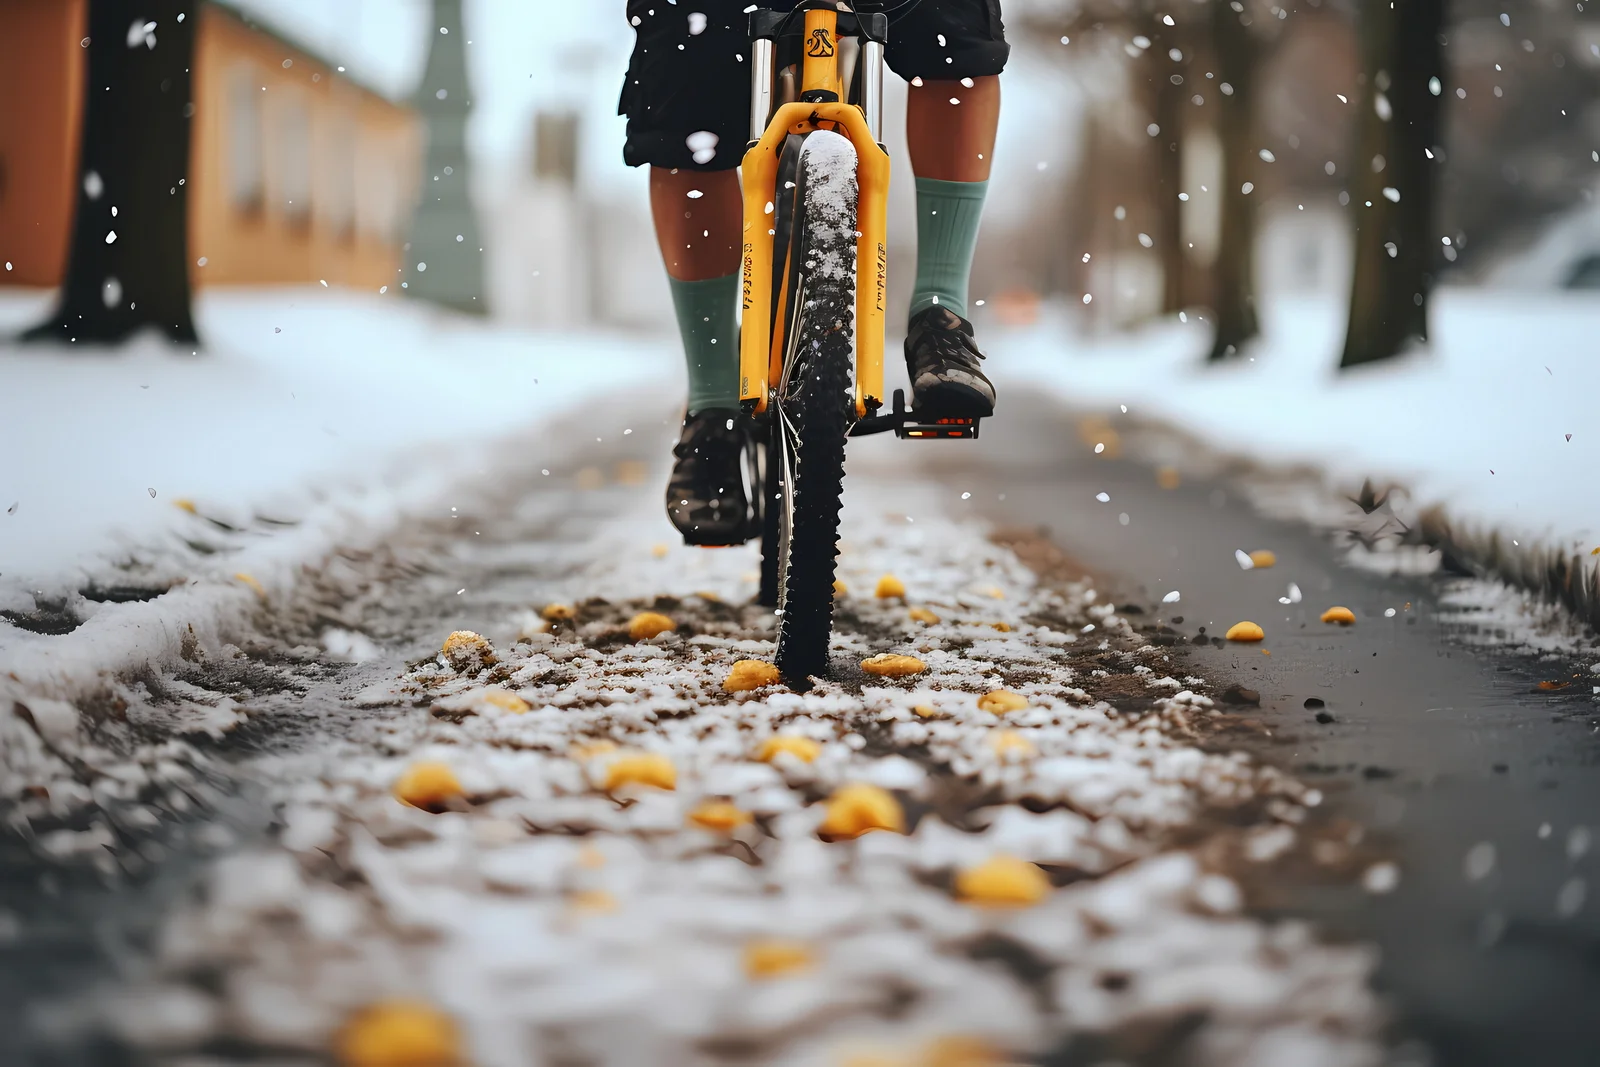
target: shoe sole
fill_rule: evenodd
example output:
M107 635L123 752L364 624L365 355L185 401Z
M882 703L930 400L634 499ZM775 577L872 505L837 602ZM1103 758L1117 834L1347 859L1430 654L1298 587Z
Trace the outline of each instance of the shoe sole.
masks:
M928 388L914 398L915 414L923 418L984 418L992 416L994 408L993 400L973 388L959 383L945 382Z

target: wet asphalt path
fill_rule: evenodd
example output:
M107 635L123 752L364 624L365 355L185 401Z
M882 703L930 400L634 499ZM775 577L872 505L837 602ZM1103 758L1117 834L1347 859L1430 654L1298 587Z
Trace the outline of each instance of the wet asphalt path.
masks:
M1463 642L1460 615L1438 610L1442 579L1379 576L1344 567L1328 533L1260 517L1225 478L1160 489L1150 465L1095 456L1060 410L1012 393L1003 421L988 420L981 442L888 445L926 449L912 462L949 485L952 511L973 508L1001 523L1048 528L1052 539L1086 568L1118 579L1129 598L1182 634L1196 673L1260 692L1261 708L1244 708L1270 732L1249 746L1325 791L1324 819L1352 818L1367 830L1363 846L1399 862L1399 888L1381 897L1323 879L1279 888L1259 903L1271 910L1312 917L1330 933L1376 942L1382 950L1381 984L1396 1006L1396 1063L1452 1065L1591 1065L1600 1062L1600 876L1600 818L1600 708L1592 699L1594 655L1542 658ZM1214 637L1244 618L1260 623L1268 635L1262 646L1194 644L1199 628ZM1325 626L1318 617L1332 603L1353 608L1360 622L1349 629ZM1274 549L1276 567L1244 572L1233 552ZM1292 580L1304 590L1303 602L1286 607L1277 602ZM1570 683L1560 691L1540 691L1540 681ZM1306 699L1325 701L1321 723ZM1175 588L1182 602L1160 603Z

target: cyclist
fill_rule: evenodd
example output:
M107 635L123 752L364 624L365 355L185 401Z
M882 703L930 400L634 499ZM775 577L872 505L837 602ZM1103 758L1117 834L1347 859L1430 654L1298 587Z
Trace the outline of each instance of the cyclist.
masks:
M667 492L668 516L689 544L724 545L744 542L747 507L740 456L748 430L740 409L736 312L740 296L742 204L736 173L748 138L750 89L748 15L752 0L627 0L627 14L637 36L618 112L627 117L626 161L631 166L649 165L652 214L670 285L688 369L689 399ZM888 0L856 5L862 10L888 10L891 22L886 58L891 69L909 82L907 133L916 186L918 229L917 274L904 349L915 409L931 417L983 417L992 414L995 399L967 314L968 278L990 171L1000 103L999 76L1009 56L998 0ZM763 7L790 9L794 0L765 0Z

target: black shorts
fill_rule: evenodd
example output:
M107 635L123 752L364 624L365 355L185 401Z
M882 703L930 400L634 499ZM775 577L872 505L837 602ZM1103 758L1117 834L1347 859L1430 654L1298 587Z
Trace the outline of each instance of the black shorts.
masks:
M637 36L618 111L627 118L626 164L713 171L734 169L740 162L748 139L750 90L748 16L751 0L627 0L627 14ZM884 7L891 17L887 66L904 79L952 80L1000 74L1009 54L998 0L888 0ZM791 5L774 1L764 6L783 8Z

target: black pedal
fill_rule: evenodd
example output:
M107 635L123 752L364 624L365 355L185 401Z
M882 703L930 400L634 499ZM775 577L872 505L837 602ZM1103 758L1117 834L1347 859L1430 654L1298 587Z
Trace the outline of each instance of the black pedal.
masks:
M901 439L976 439L979 435L979 420L947 418L922 421L916 419L914 411L909 418L897 428L896 433Z
M893 431L901 439L933 440L938 439L976 439L979 435L979 418L926 418L906 409L904 390L896 389L893 395L893 408L886 414L869 416L858 421L851 430L851 436L862 436Z

